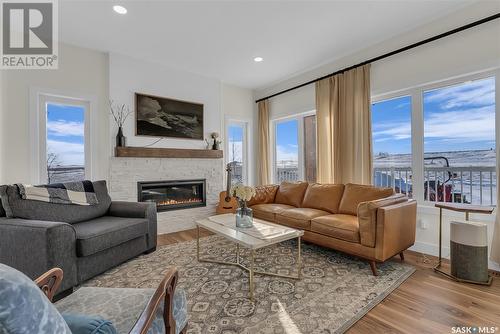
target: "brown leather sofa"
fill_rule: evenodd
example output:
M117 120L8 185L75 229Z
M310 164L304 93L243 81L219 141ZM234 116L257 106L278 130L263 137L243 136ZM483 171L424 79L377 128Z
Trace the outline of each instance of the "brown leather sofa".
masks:
M284 182L280 185L271 185L256 187L256 194L248 204L253 209L254 217L295 228L304 230L303 240L360 257L369 261L373 274L377 275L376 262L383 262L398 254L404 260L403 251L414 244L416 228L416 201L409 199L404 194L395 194L391 188L379 188L367 185L349 184L310 184L306 182Z

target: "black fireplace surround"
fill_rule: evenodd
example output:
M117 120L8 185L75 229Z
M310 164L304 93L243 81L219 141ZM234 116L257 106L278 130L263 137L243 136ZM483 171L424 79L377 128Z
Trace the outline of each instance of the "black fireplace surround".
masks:
M174 180L158 181L138 182L138 202L155 202L157 206L157 211L163 211L183 209L189 208L206 206L206 179L197 179L195 180Z

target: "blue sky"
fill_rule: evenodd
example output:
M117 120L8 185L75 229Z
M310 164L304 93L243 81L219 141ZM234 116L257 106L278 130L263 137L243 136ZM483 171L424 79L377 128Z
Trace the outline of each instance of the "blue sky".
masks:
M47 104L47 152L57 154L57 165L75 165L84 166L84 108L75 106L67 106L52 104Z
M278 161L287 160L298 161L298 120L290 120L286 121L277 123L276 128L276 160Z
M495 148L495 85L494 78L489 78L424 92L424 152L435 152L469 150L479 150ZM373 104L372 109L373 149L374 155L380 152L397 153L411 153L411 98L406 96Z
M228 161L237 161L242 162L242 158L243 152L242 154L243 131L243 127L236 125L231 125L228 129L228 140L229 144Z

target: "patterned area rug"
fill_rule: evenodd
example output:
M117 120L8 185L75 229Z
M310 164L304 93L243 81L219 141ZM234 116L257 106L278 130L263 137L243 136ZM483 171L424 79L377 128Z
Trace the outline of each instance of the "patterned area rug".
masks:
M196 240L160 247L155 253L141 256L115 268L85 283L86 286L156 288L168 268L175 266L179 269L179 285L186 290L188 297L189 323L188 333L243 334L263 333L326 334L344 332L409 277L415 270L412 266L394 261L379 265L379 276L373 277L367 263L341 253L310 244L303 244L302 260L303 259L302 280L287 279L269 276L255 275L255 297L253 302L247 298L249 285L247 272L235 266L198 262L196 258ZM256 269L295 275L294 269L297 245L295 241L289 241L260 250L255 254ZM217 236L209 236L200 240L202 257L235 262L235 244ZM242 250L242 257L248 256L249 252Z

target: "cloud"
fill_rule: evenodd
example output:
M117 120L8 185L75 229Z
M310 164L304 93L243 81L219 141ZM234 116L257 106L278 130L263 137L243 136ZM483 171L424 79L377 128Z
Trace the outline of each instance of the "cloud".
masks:
M293 146L291 145L277 145L276 150L276 159L278 162L283 160L288 161L298 161L298 156L297 149L289 146Z
M489 106L495 104L495 90L494 79L490 78L488 79L479 80L468 83L438 89L425 93L424 98L424 103L434 102L439 104L441 108L448 109L463 107L474 107Z
M62 141L51 140L47 140L47 153L53 153L57 155L57 161L59 165L84 165L84 155L84 144L73 143Z
M59 120L55 120L53 121L47 121L47 130L50 135L57 136L84 136L84 122L79 122Z
M492 105L487 107L441 112L431 113L425 121L424 134L425 138L433 138L453 140L472 141L490 141L495 139L495 113Z
M383 138L377 138L376 142L377 141L383 141L388 139L397 140L402 140L411 138L411 124L407 122L385 122L382 124L374 124L373 128L373 137L385 137Z

